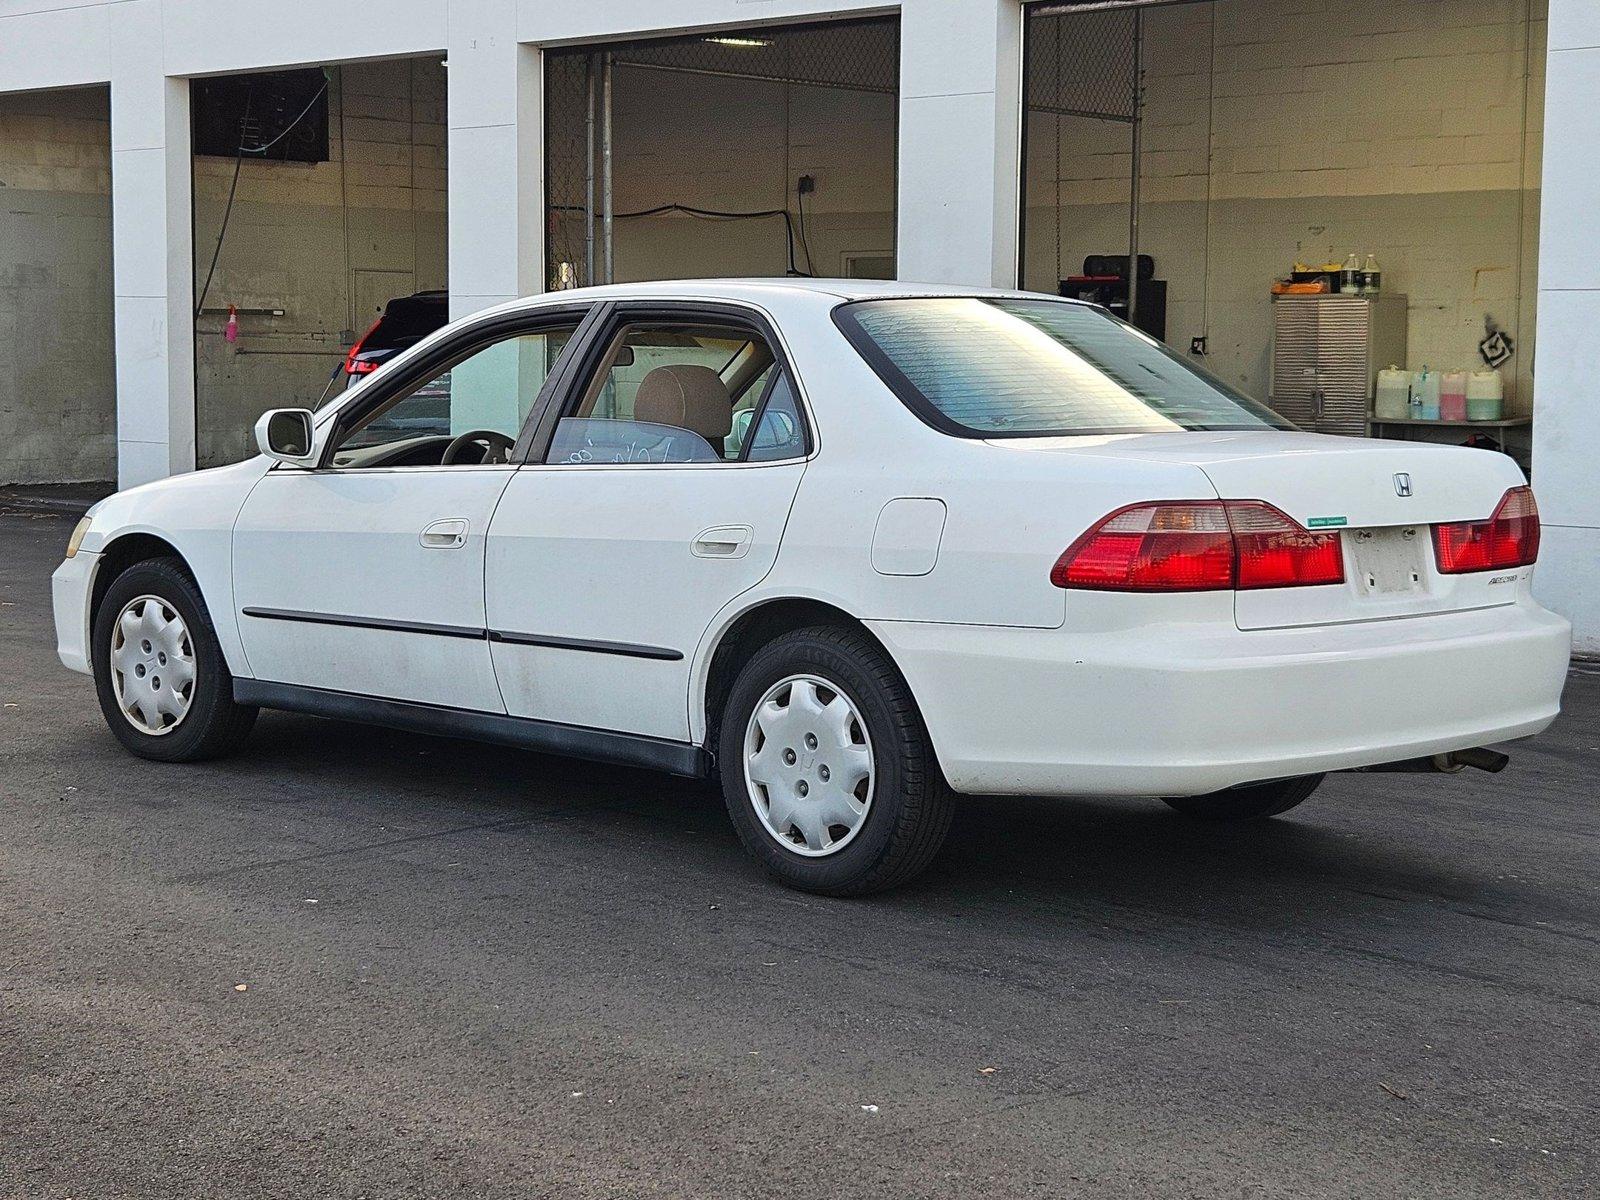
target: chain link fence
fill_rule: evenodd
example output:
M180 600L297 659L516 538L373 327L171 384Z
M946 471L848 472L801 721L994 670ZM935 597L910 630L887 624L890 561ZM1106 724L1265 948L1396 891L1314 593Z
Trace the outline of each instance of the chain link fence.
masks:
M1025 39L1025 70L1026 102L1030 113L1131 123L1135 114L1136 73L1135 38L1136 12L1130 9L1075 11L1071 5L1031 5L1027 12Z
M546 288L558 288L565 283L558 276L558 263L576 264L580 274L567 285L590 284L588 240L593 231L592 204L594 137L591 90L598 87L596 56L587 52L546 52L544 57L545 103Z
M1063 226L1069 206L1062 191L1071 173L1069 158L1087 161L1127 158L1128 187L1122 194L1129 206L1130 226L1137 228L1141 67L1140 61L1141 13L1134 7L1094 7L1041 3L1027 7L1024 34L1024 143L1022 147L1025 245L1037 245L1042 238L1051 244L1053 266L1047 289L1055 292L1058 281L1072 270L1063 260ZM1025 286L1039 286L1046 281L1024 279Z

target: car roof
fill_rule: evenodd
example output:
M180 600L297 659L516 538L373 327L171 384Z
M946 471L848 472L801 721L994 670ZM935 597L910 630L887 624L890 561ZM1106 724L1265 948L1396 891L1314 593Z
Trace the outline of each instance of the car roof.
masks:
M1076 304L1082 302L1018 290L903 281L796 277L724 278L654 281L593 286L539 294L503 304L493 311L504 312L565 302L640 299L731 300L758 304L783 298L809 297L832 302L894 298L957 297L1002 297L1057 300Z

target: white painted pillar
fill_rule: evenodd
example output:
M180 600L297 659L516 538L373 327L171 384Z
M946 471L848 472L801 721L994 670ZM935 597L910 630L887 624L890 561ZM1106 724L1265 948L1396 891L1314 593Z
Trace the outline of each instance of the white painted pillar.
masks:
M191 151L189 81L164 76L160 0L130 0L110 7L112 209L118 481L122 488L195 468L195 415Z
M1594 336L1600 325L1600 227L1593 216L1600 207L1600 167L1593 150L1600 142L1600 4L1551 4L1544 127L1541 238L1538 274L1538 341L1534 407L1533 480L1541 511L1543 534L1534 590L1543 603L1573 620L1576 651L1600 656L1600 487L1594 464L1600 441L1600 405L1595 402L1596 380L1600 380L1600 343Z
M504 301L544 290L543 135L542 63L539 49L516 42L518 0L454 0L450 3L447 90L449 285L452 317L459 317Z
M905 0L902 6L897 242L897 270L900 280L1011 287L1016 285L1020 183L1021 69L1022 14L1019 0Z

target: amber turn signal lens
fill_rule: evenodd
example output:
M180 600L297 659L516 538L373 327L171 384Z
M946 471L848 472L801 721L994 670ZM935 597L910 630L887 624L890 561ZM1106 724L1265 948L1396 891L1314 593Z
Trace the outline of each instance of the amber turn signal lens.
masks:
M68 541L65 557L71 559L76 555L91 525L92 518L85 516L76 525Z

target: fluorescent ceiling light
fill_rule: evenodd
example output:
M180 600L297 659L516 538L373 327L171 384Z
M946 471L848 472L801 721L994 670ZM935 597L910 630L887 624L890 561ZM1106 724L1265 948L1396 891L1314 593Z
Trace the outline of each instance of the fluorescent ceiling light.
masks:
M748 48L757 48L770 46L772 43L770 39L766 39L744 36L710 36L703 39L707 43L733 47Z

